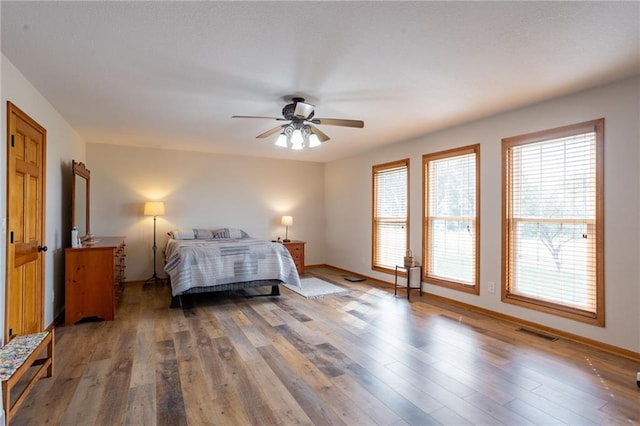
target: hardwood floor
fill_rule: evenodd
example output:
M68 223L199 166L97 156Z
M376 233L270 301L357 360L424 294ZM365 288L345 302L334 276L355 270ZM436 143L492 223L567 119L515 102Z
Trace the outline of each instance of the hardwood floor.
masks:
M432 301L427 294L407 302L404 292L394 298L393 289L366 282L350 283L344 280L340 271L329 268L313 268L305 276L320 276L352 290L347 294L308 300L281 286L281 297L244 298L240 295L199 295L186 300L193 306L169 310L170 288L127 285L114 321L82 324L56 328L55 377L40 380L16 416L13 425L65 424L102 425L243 425L338 424L361 425L565 424L572 425L605 424L640 424L640 390L636 385L638 363L563 339L553 341L519 330L517 325Z

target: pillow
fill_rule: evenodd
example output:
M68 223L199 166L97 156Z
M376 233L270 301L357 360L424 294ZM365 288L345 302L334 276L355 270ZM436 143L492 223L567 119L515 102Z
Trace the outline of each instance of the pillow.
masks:
M207 229L194 229L195 237L196 239L205 240L211 239L214 238L212 231L213 230Z
M169 230L168 235L172 238L178 240L186 240L195 239L196 237L193 230L181 230L178 229L170 231Z
M217 239L228 239L231 237L227 228L220 228L222 229L217 229L212 231L212 238Z
M250 236L247 233L240 229L234 228L228 228L228 230L230 238L246 238Z
M240 229L236 228L220 228L222 229L213 230L212 233L214 239L231 239L246 238L250 236L247 233Z

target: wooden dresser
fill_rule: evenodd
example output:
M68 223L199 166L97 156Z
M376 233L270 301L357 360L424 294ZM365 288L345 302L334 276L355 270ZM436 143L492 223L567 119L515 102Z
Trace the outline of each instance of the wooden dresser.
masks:
M100 318L104 320L114 320L116 303L124 290L125 274L125 237L96 237L93 244L79 248L65 248L65 325L72 325L85 318Z
M293 259L300 276L304 273L305 255L305 246L306 242L295 240L291 240L293 241L283 243L290 253Z

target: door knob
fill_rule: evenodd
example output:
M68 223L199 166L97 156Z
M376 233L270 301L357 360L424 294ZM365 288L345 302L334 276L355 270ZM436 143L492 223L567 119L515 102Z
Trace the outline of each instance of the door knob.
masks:
M48 248L47 246L38 246L38 252L45 252L49 249Z

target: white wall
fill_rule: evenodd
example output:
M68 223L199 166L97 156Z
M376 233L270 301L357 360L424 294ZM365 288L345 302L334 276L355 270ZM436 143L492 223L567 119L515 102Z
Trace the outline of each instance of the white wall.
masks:
M165 202L166 215L157 218L158 260L157 273L162 276L161 250L165 243L167 231L177 228L233 227L243 229L253 237L265 239L285 238L285 229L279 224L282 214L292 215L295 223L289 229L289 238L306 241L305 253L307 265L323 263L325 258L324 177L324 164L316 163L143 148L88 143L87 148L87 166L91 172L91 228L94 235L126 235L127 249L127 281L142 280L151 276L153 269L153 219L142 215L144 200L161 200Z
M63 309L64 291L64 247L68 247L70 242L70 211L71 159L84 161L85 153L85 145L83 140L55 109L25 78L3 54L1 60L1 92L0 97L1 107L0 150L3 154L0 163L0 174L2 181L0 185L0 212L2 219L0 234L0 271L0 303L3 313L5 308L6 224L6 155L6 102L10 101L36 121L47 130L46 185L46 244L49 250L44 254L46 273L45 281L44 324L46 328ZM4 313L0 317L0 330L4 330ZM0 340L5 334L1 332Z
M429 292L494 311L517 317L640 353L639 227L640 141L639 117L640 79L638 77L495 116L366 153L356 157L327 164L325 177L327 220L327 263L342 268L391 282L392 276L371 270L371 167L377 164L410 157L410 244L415 256L421 256L421 238L422 193L421 161L424 154L476 143L481 143L481 261L480 268L481 294L476 296L426 284L424 288ZM594 119L605 117L605 297L606 327L602 328L541 313L501 302L499 291L492 295L487 292L487 281L501 282L501 138Z

